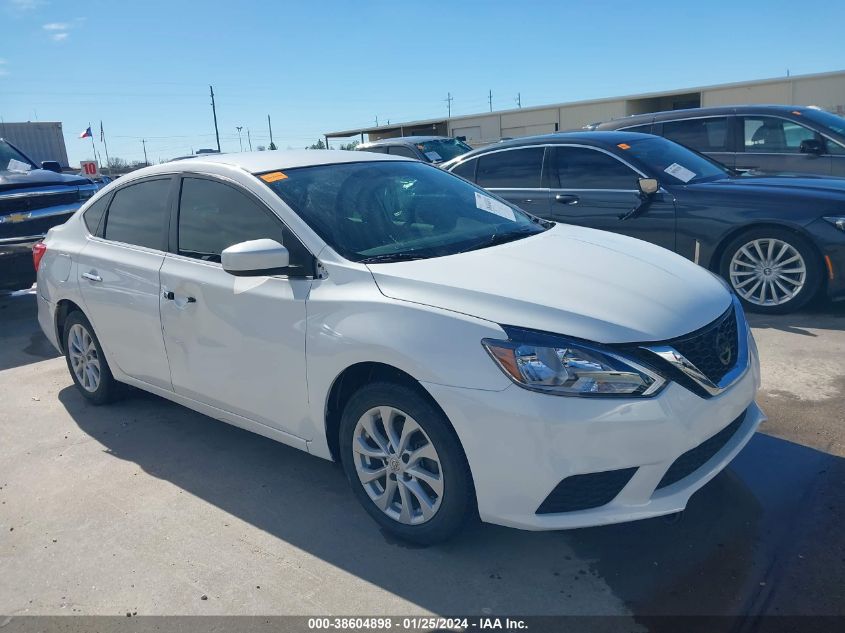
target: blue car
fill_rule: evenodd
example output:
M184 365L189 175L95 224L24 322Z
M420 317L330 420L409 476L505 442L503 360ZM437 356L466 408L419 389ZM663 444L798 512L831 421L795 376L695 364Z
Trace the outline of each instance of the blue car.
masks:
M845 297L845 179L805 176L743 176L705 156L664 138L635 132L595 131L562 133L516 139L469 152L443 165L447 169L485 188L540 218L616 232L648 241L674 251L725 277L747 309L767 313L786 313L800 308L822 291L835 300ZM620 283L624 283L625 271L619 271Z

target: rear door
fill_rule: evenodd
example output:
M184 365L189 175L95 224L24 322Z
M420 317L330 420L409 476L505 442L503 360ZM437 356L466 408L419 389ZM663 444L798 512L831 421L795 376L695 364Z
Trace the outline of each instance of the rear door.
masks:
M166 176L145 180L125 186L114 193L100 228L93 231L103 236L92 235L78 257L79 283L87 314L110 362L128 376L160 388L171 390L170 373L162 335L159 311L160 269L164 260L170 213L176 179Z
M823 143L827 141L819 133L795 121L778 117L762 115L745 115L739 117L741 135L739 152L736 161L736 168L742 170L756 170L771 173L810 173L822 175L832 175L832 158L830 154L821 155L801 153L800 146L803 140L815 139Z
M544 183L543 172L544 157L546 150L546 146L531 146L518 148L497 150L480 155L475 172L475 182L480 186L491 191L531 214L541 217L547 217L550 211L549 190L548 185ZM463 176L468 166L455 171Z
M673 197L662 189L652 197L651 201L641 214L625 220L619 218L640 204L640 197L637 181L642 175L629 165L605 150L589 146L573 145L558 145L550 149L548 175L551 186L551 211L546 217L552 220L620 233L651 242L672 250L675 248L675 209Z
M735 167L735 153L731 144L730 118L726 115L717 116L668 121L657 124L657 132L664 137L708 156L730 168Z
M182 178L177 219L171 237L172 252L167 255L161 270L161 318L175 393L308 440L305 344L306 301L313 277L313 258L277 216L253 195L234 183L205 176L192 175ZM288 275L236 277L224 271L220 263L222 250L238 242L266 238L275 240L288 248L291 262Z

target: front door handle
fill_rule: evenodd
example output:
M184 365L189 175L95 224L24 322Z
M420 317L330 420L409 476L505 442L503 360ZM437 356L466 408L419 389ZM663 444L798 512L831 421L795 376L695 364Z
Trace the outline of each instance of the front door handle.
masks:
M86 272L81 274L81 276L86 279L90 281L97 282L102 282L102 278L98 275L96 273Z
M168 291L164 290L163 292L162 290L162 299L167 300L171 301L175 299L175 295L173 291Z
M579 203L579 198L577 195L569 194L557 194L555 197L555 201L561 204L571 205Z

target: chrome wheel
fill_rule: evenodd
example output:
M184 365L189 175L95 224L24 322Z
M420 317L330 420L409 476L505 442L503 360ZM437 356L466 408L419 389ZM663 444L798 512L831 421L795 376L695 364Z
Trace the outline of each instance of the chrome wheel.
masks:
M730 262L729 273L731 285L739 296L749 303L758 306L775 306L784 304L794 299L804 287L807 279L807 269L804 259L798 250L787 242L773 238L760 238L748 242L735 252Z
M92 336L81 324L77 323L69 329L67 345L68 355L73 372L82 388L91 393L95 392L99 388L101 377L101 367L97 349Z
M389 406L371 408L359 419L354 430L352 450L355 468L361 484L368 495L379 509L394 520L404 524L422 524L434 517L440 507L445 489L440 459L432 441L415 420L400 410Z

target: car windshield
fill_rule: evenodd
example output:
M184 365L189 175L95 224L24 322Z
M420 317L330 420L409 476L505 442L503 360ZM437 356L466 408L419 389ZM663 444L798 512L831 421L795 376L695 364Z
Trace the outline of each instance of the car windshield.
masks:
M304 167L261 174L260 178L329 245L346 259L362 262L384 262L444 256L514 240L546 230L538 220L496 197L445 171L420 162L400 161L369 161L364 162Z
M17 171L25 167L18 165L16 169L14 161L25 164L29 168L34 167L27 158L8 143L0 139L0 170L12 170Z
M845 118L822 110L812 109L808 109L801 112L804 117L817 124L828 128L835 133L845 136Z
M652 176L666 181L670 184L690 184L715 180L731 176L730 172L722 165L677 143L658 137L646 136L632 140L628 140L617 146L623 150L622 157L630 156L649 168Z
M416 146L432 163L438 163L446 161L469 152L472 148L465 143L457 139L438 139L417 143Z

